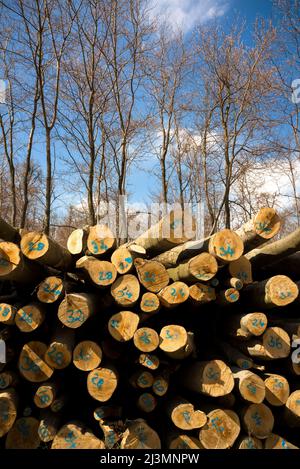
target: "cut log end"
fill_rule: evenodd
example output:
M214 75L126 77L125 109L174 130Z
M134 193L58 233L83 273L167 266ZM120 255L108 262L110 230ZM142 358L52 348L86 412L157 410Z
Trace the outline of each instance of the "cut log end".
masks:
M30 417L22 417L16 421L14 425L8 433L5 444L6 449L35 449L39 447L40 443L40 439L38 434L39 422L36 418Z
M149 413L153 412L157 405L157 399L150 393L147 393L147 392L140 395L137 401L137 407L141 410L146 413Z
M0 438L6 434L11 429L15 422L17 416L17 412L18 398L15 390L11 388L4 391L0 391Z
M176 449L185 450L192 449L194 450L203 449L203 447L200 442L199 440L194 437L187 435L182 434L178 436L171 440L170 444L169 445L169 449Z
M208 285L199 282L189 287L189 299L192 303L196 305L199 304L204 304L215 300L216 299L216 295L215 290L214 288Z
M130 311L122 311L117 313L112 316L108 322L108 328L109 332L114 339L120 342L124 342L128 341L132 339L138 327L140 319L137 314Z
M52 444L51 449L105 449L104 442L96 437L90 430L85 428L85 426L73 423L68 423L61 428L55 437Z
M142 295L142 296L140 304L140 308L142 312L150 314L154 314L158 312L160 308L160 302L158 297L155 293L147 292Z
M281 221L274 208L265 207L259 210L257 214L254 219L255 231L259 236L267 240L273 238L280 231Z
M265 293L267 302L277 306L285 306L293 302L297 298L299 291L297 286L289 277L282 275L278 275L269 279L265 287Z
M90 227L88 236L87 241L87 246L90 253L94 256L101 256L106 253L115 246L116 240L110 228L106 225L96 225Z
M33 232L29 232L23 235L20 246L23 253L26 257L32 260L36 260L40 258L47 253L49 246L48 238L43 232Z
M272 433L265 441L265 449L298 449L300 448L296 446L289 442L284 438L276 434Z
M254 437L249 436L242 438L239 443L238 449L263 449L263 445L261 441Z
M75 348L73 352L73 362L76 368L83 371L91 371L97 368L100 364L102 360L102 351L100 347L96 342L92 341L83 341L78 343Z
M187 300L189 296L189 288L185 283L181 282L174 282L174 283L162 289L158 294L159 299L163 306L170 308L175 307L181 304Z
M116 280L111 287L111 294L117 304L121 306L133 306L137 301L139 297L140 291L140 285L138 279L133 275L129 274L125 274Z
M72 255L78 255L82 254L85 250L87 246L87 232L83 229L75 229L69 236L67 242L67 247L69 251Z
M242 256L244 247L243 243L240 237L234 232L228 229L225 229L218 232L211 237L209 241L209 252L215 256L219 260L225 262L230 262L234 261L238 259Z
M207 415L208 421L206 425L200 430L199 439L204 448L209 449L227 449L232 447L240 432L240 422L237 414L230 410L215 409Z
M13 325L15 322L15 317L17 310L15 307L9 304L5 303L0 303L0 323L1 323L5 325Z
M213 278L216 274L218 270L218 265L215 257L209 253L203 252L193 258L189 261L189 270L190 274L196 279L200 281L204 281L205 282Z
M143 353L139 355L139 360L138 360L140 365L150 369L151 370L156 370L159 366L160 362L158 357L155 355L147 353Z
M168 273L166 269L163 265L156 261L149 261L139 258L134 260L134 265L136 269L140 283L150 292L157 293L168 285L169 281L169 277Z
M37 299L43 303L53 303L59 299L64 293L64 288L63 281L60 277L52 276L48 277L39 284L37 291Z
M193 405L188 402L176 402L172 409L170 416L173 423L176 427L182 430L190 430L202 428L207 422L207 417L205 413L199 410L195 410Z
M16 314L15 321L16 326L20 329L21 332L26 333L31 332L35 330L40 327L43 322L45 318L45 312L41 304L35 303L31 303L33 304L26 305L19 309Z
M289 335L285 331L284 329L277 327L270 327L266 329L266 330L263 336L263 346L267 356L271 359L285 358L289 356L291 347Z
M151 352L157 349L157 348L159 344L159 337L157 333L154 329L146 327L144 327L136 330L136 331L133 338L134 344L137 349L143 352Z
M249 371L244 370L234 374L235 379L238 380L238 386L240 394L244 400L254 403L259 403L263 402L266 393L265 384L263 380L257 375Z
M250 435L255 437L259 439L264 439L268 437L271 433L273 429L274 423L274 417L271 410L265 404L262 403L258 404L253 404L249 405L245 412L243 416L243 421L246 429Z
M56 386L54 384L48 383L50 384L44 384L38 387L37 391L36 391L33 399L36 406L41 409L45 408L50 407L53 402L55 399L56 394L57 390Z
M181 326L177 325L169 325L162 328L160 332L160 344L159 346L162 351L169 353L178 352L186 347L188 343L188 334L185 328Z
M251 262L244 256L242 256L237 260L229 263L228 270L230 274L232 277L240 279L243 283L243 285L251 284L253 282L252 273Z
M116 389L118 383L118 379L117 375L115 371L109 368L96 368L89 373L87 379L87 386L89 394L95 399L101 402L105 402L109 400L113 394Z
M124 432L120 447L123 449L161 449L161 442L157 432L152 429L145 421L141 419L134 420L136 421L131 421L128 426L128 429Z
M94 311L95 305L94 307L93 302L87 294L67 294L64 300L60 304L58 310L58 318L63 324L69 328L75 329L81 326L91 315Z
M133 254L128 248L124 247L119 247L121 248L116 249L112 255L111 257L111 261L112 263L115 267L118 273L123 275L124 274L128 273L133 270L133 268L134 264L133 264L135 256Z
M24 345L21 351L19 359L19 370L22 376L29 381L34 382L40 382L48 380L53 375L53 369L49 367L43 358L47 349L47 346L41 342L34 341Z
M298 428L299 426L300 428L300 390L295 390L297 391L292 392L288 398L285 405L285 419L289 426Z
M271 375L265 379L266 395L266 401L270 404L274 406L282 406L286 403L290 393L290 389L289 384L286 378L282 376L278 375Z

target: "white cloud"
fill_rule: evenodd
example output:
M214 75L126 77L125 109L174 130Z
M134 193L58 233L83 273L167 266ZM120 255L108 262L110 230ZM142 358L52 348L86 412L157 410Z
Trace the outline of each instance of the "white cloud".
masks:
M166 20L173 27L179 26L185 31L189 30L198 23L203 23L214 18L219 17L224 15L228 8L230 0L151 0L151 4L152 14L158 19Z
M292 185L290 168L287 161L281 160L270 160L269 162L263 163L248 171L246 177L247 184L249 187L253 187L253 190L257 196L264 194L271 194L276 196L276 205L282 209L290 209L293 198L293 187ZM300 160L294 160L293 164L295 180L296 180L296 189L298 195L300 192ZM233 190L233 194L238 190L234 185Z

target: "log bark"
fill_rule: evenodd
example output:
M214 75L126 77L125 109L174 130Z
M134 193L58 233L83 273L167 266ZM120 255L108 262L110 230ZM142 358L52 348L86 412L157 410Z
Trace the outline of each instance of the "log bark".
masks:
M300 227L298 229L286 236L274 242L253 250L246 254L247 259L251 261L252 268L256 271L262 267L279 260L284 258L294 253L300 249Z
M216 274L218 270L218 264L215 257L208 253L204 252L192 258L181 263L177 266L167 270L170 278L174 281L182 281L188 283L197 282L195 281L205 282L213 278Z
M20 236L18 230L17 230L7 223L4 219L0 217L0 239L4 240L5 241L18 243L20 239Z
M219 261L224 264L235 261L241 257L243 253L243 243L239 236L231 230L226 229L221 231L220 231L209 237L202 240L190 241L178 246L155 257L154 259L163 264L167 268L176 267L176 265L201 253L208 252L215 257Z
M183 243L193 238L195 230L195 222L192 216L186 212L184 213L180 210L176 211L172 211L164 217L156 224L151 226L147 231L130 243L127 243L126 247L130 248L131 245L137 245L143 247L147 252L147 254L153 254L165 251Z

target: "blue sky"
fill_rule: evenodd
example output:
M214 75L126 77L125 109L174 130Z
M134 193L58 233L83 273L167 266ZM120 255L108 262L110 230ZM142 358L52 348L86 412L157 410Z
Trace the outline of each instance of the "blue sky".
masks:
M164 14L171 24L177 23L182 26L186 34L190 33L195 25L200 23L204 24L213 19L217 19L220 23L231 24L238 19L246 22L244 37L245 42L251 43L251 30L257 16L261 16L265 18L271 18L272 14L272 4L271 0L152 0L153 14L157 17ZM135 194L131 198L132 203L133 201L145 202L149 201L150 191L154 189L155 180L142 170L135 167L132 175L129 171L128 186L128 191ZM145 170L150 171L155 161L144 161Z

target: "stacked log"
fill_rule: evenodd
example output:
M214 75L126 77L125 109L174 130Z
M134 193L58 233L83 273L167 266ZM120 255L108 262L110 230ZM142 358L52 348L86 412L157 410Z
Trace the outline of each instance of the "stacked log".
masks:
M262 208L254 217L236 230L223 229L202 240L193 239L194 218L175 211L171 212L137 238L118 247L110 228L104 225L86 226L72 231L64 248L45 233L19 231L0 219L0 282L3 286L0 301L0 343L6 359L0 365L0 445L8 449L22 448L75 449L283 449L300 447L300 437L295 429L300 428L300 322L298 308L300 301L300 229L272 243L280 228L280 220L274 208Z

